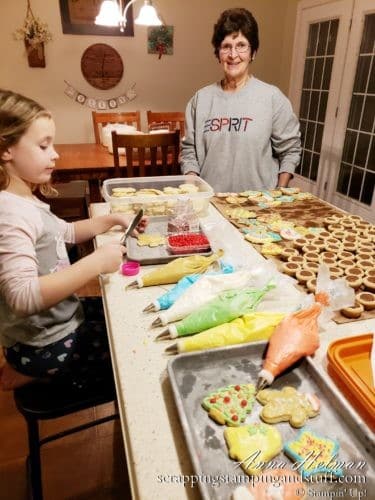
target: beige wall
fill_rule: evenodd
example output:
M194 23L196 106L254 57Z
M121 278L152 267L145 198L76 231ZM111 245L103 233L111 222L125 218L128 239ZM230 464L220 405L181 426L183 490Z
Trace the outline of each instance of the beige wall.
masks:
M64 80L68 80L77 90L91 97L106 98L123 94L135 82L137 97L121 107L121 111L141 109L143 129L146 125L145 111L149 109L158 110L184 110L187 101L197 89L220 78L221 72L210 43L213 25L221 11L227 8L242 6L251 10L259 23L260 35L260 49L252 71L259 78L278 86L287 94L289 81L295 20L298 0L192 0L158 0L154 1L166 24L174 25L174 56L164 56L159 60L156 55L147 54L146 42L147 28L135 26L135 37L102 37L62 34L58 0L32 0L31 4L35 15L47 23L53 34L53 41L46 45L46 68L28 68L23 42L13 40L12 32L22 25L26 9L26 0L0 0L0 36L2 52L1 59L0 86L22 93L39 101L53 112L57 127L56 143L94 142L90 109L75 102L64 94ZM107 43L115 48L122 56L124 65L124 76L119 85L105 92L95 89L86 82L80 70L80 60L85 49L93 43ZM135 13L139 10L139 1L134 7Z

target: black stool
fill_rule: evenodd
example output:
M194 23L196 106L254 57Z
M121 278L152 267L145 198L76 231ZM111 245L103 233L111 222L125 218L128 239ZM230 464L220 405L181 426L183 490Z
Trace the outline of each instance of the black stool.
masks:
M31 496L33 500L43 500L43 494L40 449L43 444L106 422L118 417L118 413L92 421L40 439L39 434L39 420L47 420L60 417L106 403L116 401L116 393L113 379L93 384L82 389L76 389L56 383L33 383L14 390L14 397L17 408L26 420L28 431L29 450L28 463L28 477L31 488Z

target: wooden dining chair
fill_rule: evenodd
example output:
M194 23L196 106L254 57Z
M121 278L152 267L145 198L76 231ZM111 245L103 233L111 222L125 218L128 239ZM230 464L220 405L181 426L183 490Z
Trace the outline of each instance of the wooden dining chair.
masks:
M135 126L137 130L141 131L140 111L128 112L120 112L122 113L115 112L103 113L92 111L92 117L94 130L95 140L96 144L102 144L101 132L101 128L109 123L118 123L130 125Z
M116 131L112 131L112 140L114 160L114 177L130 177L166 175L176 175L180 174L179 158L180 142L180 131L176 130L171 132L154 134L117 134ZM119 151L120 147L125 149L125 156L122 156L124 165L120 166L120 156Z
M177 129L180 130L180 137L182 138L185 133L185 116L184 112L155 112L148 110L147 113L147 117L148 127L154 123L158 124L159 123L168 123L172 125L172 129L175 130Z

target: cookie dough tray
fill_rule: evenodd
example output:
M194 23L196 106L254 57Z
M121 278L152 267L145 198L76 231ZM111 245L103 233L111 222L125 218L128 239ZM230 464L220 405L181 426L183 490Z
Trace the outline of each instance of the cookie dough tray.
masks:
M172 254L167 247L167 243L153 247L149 246L139 246L136 238L129 236L126 241L127 251L127 256L129 260L137 261L142 265L150 265L166 263L179 257L184 257L192 255L203 255L207 256L212 254L212 250L210 249L200 252ZM167 237L168 216L156 216L149 219L145 232L145 234L155 234Z
M201 403L205 396L216 389L231 384L256 383L258 374L267 343L259 342L252 344L218 349L195 353L182 354L169 362L168 371L182 427L196 474L202 478L199 485L203 499L227 500L238 485L247 478L237 462L229 458L227 447L224 438L224 426L216 424L201 407ZM311 358L306 358L291 370L277 379L271 388L280 389L289 384L302 392L315 393L321 401L320 415L308 420L306 427L324 437L337 440L340 445L337 460L346 464L367 462L363 468L348 468L344 471L345 475L339 482L320 481L306 483L307 498L322 496L328 497L353 498L354 485L363 494L366 489L368 494L375 486L375 471L373 458L375 454L375 438L361 418L352 409L325 373L317 369ZM296 437L299 431L286 423L275 424L281 433L283 443ZM252 411L247 417L244 424L260 422L259 414L262 407L256 400ZM272 460L282 467L291 468L293 462L282 452ZM213 480L218 484L212 485Z

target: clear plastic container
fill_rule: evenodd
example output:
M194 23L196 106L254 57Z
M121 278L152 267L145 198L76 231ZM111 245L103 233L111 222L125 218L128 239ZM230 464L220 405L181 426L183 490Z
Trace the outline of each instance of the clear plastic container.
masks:
M191 233L184 232L182 233L168 236L167 245L168 251L173 254L177 255L182 254L203 253L211 251L209 239L201 232L197 232Z
M112 212L119 212L131 214L135 214L140 208L143 208L145 215L152 216L169 215L173 214L177 200L191 200L194 212L199 216L203 216L207 215L210 200L214 193L210 185L198 176L190 175L180 175L176 176L139 177L129 178L114 178L108 179L103 182L102 191L103 198L110 203ZM181 192L181 187L187 184L195 186L196 192ZM133 189L132 193L125 190ZM173 188L166 191L164 191L165 188ZM150 190L146 195L145 190ZM157 190L154 194L151 190ZM173 193L173 190L179 191Z

